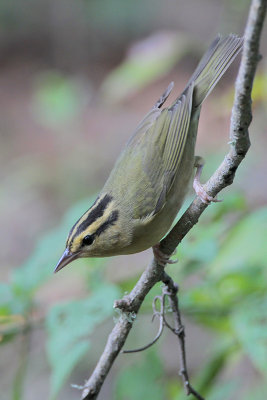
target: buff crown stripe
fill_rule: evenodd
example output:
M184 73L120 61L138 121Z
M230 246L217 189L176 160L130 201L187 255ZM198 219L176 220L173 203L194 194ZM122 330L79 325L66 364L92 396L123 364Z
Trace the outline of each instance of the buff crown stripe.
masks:
M93 205L77 222L72 229L70 233L68 241L68 245L70 246L73 241L74 238L84 231L94 222L99 218L103 216L104 212L109 204L112 200L112 196L106 194L104 197L97 199L95 203Z

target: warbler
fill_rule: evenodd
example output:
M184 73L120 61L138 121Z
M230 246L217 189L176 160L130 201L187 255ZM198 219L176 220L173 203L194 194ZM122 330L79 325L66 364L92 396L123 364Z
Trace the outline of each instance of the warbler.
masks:
M81 217L74 225L70 231L67 239L65 250L56 267L55 273L75 259L83 257L103 257L136 253L152 247L155 255L159 261L165 263L169 261L167 256L161 253L158 243L169 230L182 204L189 187L194 168L197 168L193 186L198 196L206 203L217 200L206 193L200 183L200 176L203 165L202 159L195 156L195 146L201 105L240 51L243 44L243 39L231 34L223 38L219 34L205 53L182 93L170 107L161 109L173 87L172 82L167 89L137 127L115 164L102 190L91 207Z

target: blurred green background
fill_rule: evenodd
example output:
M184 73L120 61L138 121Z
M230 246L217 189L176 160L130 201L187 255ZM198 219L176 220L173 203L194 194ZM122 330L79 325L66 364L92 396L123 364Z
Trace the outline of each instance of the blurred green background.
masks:
M15 0L0 3L0 174L1 178L0 197L1 270L0 297L0 377L1 399L24 400L41 399L77 399L80 394L71 384L83 384L99 357L117 315L112 308L114 299L131 290L151 256L151 251L125 257L76 261L57 275L53 275L53 269L64 248L66 236L73 223L89 206L104 183L120 150L137 124L172 80L176 83L171 100L182 90L195 67L198 59L218 32L243 34L249 4L249 0L165 0L97 0L84 1L58 0ZM248 155L237 172L234 184L219 195L224 202L211 205L178 250L179 263L168 267L168 271L180 286L180 302L186 329L186 343L189 369L193 385L210 400L230 399L255 400L267 398L267 269L267 226L266 145L267 63L264 57L259 66L253 93L253 121L250 129L252 146ZM151 350L138 354L119 356L99 396L99 400L180 400L186 398L178 375L179 361L176 338L170 332L166 332ZM234 84L238 66L238 59L203 106L198 136L197 153L205 157L204 180L218 166L228 149L228 131ZM157 322L151 323L151 301L160 291L159 284L145 301L126 346L130 348L143 346L155 336ZM266 28L261 45L262 55L267 55ZM191 191L186 204L194 197Z

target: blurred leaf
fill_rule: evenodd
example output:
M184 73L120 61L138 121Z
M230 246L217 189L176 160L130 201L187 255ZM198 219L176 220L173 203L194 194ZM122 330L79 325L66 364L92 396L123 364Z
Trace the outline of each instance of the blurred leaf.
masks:
M31 300L34 294L35 290L49 278L53 276L53 270L64 248L66 237L72 224L77 220L84 211L88 209L88 205L93 204L94 198L86 199L78 203L74 206L66 213L62 222L58 227L42 237L38 242L35 249L29 258L21 267L14 270L11 276L11 286L13 301L9 303L13 313L23 313L31 304ZM99 260L92 259L92 264L99 263Z
M210 391L217 379L220 380L219 374L223 371L224 367L230 364L238 349L238 347L232 338L226 339L224 335L222 340L216 340L213 351L208 360L206 360L204 368L199 370L196 380L196 386L201 394L204 395L210 394Z
M257 265L263 265L267 257L266 235L267 231L267 206L252 213L243 219L232 228L221 247L217 257L211 264L209 268L210 273L215 276L222 275L226 275L233 272L238 272L242 273L244 266L248 265L252 266Z
M237 218L241 218L243 213L247 208L245 201L244 196L240 194L229 194L223 202L209 209L208 213L204 214L200 223L196 225L189 235L185 237L182 244L178 249L179 253L178 258L181 262L183 270L182 272L184 276L190 275L195 269L199 269L202 271L208 267L208 263L212 262L216 257L220 247L220 237L231 229L233 224Z
M236 398L235 395L236 390L240 387L241 382L237 379L235 380L231 379L230 381L224 382L218 382L217 384L213 385L212 389L209 393L208 399L211 400L219 400L232 399Z
M255 77L253 84L252 94L252 98L253 102L262 101L266 102L267 100L267 71L261 71L263 72L258 72Z
M0 315L9 315L10 313L10 303L11 303L13 298L13 294L11 289L9 285L4 283L0 283Z
M255 388L254 386L253 389L248 393L244 394L244 397L243 395L242 400L259 400L266 399L267 397L267 384L261 385L258 384Z
M12 339L14 335L15 334L22 331L25 327L26 323L25 317L24 319L23 316L19 315L12 315L4 316L0 315L0 344L4 344L8 341Z
M117 400L137 400L141 399L152 400L165 400L164 389L161 379L163 375L163 370L161 360L155 351L149 351L142 354L144 355L143 361L124 368L118 375L113 398Z
M213 396L218 394L218 399L225 399L230 397L225 395L230 393L237 388L237 382L232 382L228 387L228 384L222 384L218 385L216 380L220 381L219 375L227 364L231 355L235 351L233 344L228 343L223 346L219 343L215 348L213 353L210 358L206 360L202 368L200 368L197 377L191 377L191 382L196 390L203 396L208 399L212 398L217 400L217 396ZM173 400L185 400L185 394L183 386L178 384L177 379L176 380L172 380L168 383L168 387L169 397Z
M88 337L100 323L113 314L113 310L112 306L115 298L119 297L120 293L116 286L106 284L102 283L88 298L54 306L48 314L46 324L48 332L48 338L47 345L48 357L52 368L51 393L53 399L75 366L82 357L86 355L90 346L90 341Z
M231 321L236 334L236 337L242 345L244 353L247 353L254 364L259 370L267 376L267 316L266 312L267 306L267 296L255 298L243 303L233 314L231 318Z
M263 70L258 72L257 73L254 79L252 93L251 98L252 96L253 105L258 102L262 102L266 104L267 100L267 72ZM218 100L216 104L216 109L214 106L214 110L225 110L226 113L232 105L234 97L234 88L232 85ZM219 111L220 113L223 111ZM218 106L219 103L219 108Z
M20 332L24 329L26 321L24 317L18 313L14 313L14 309L16 308L17 301L14 297L14 292L13 294L12 289L9 284L0 283L0 343L1 345L12 339L14 335Z
M180 383L178 382L176 377L176 379L171 378L173 379L168 379L166 386L167 390L168 396L167 398L171 400L184 400L185 396L184 388L183 388L182 384L178 384Z
M213 220L220 220L221 224L223 224L224 226L225 221L225 217L234 214L232 213L238 214L243 213L248 211L248 207L246 201L246 199L244 193L234 192L235 193L229 192L227 192L227 196L221 203L217 204L216 205L215 207L211 208L209 215L212 215ZM222 196L223 198L223 193Z
M90 346L89 340L85 339L99 323L112 314L112 308L113 300L120 295L116 286L100 284L94 281L94 291L90 298L58 306L52 309L48 317L48 327L49 333L48 350L53 372L52 377L52 395L54 396L81 357L87 352ZM68 211L59 227L50 232L40 239L29 259L19 268L12 272L10 285L0 284L0 298L1 302L0 311L3 340L7 340L13 332L20 331L21 325L24 320L22 316L32 310L34 293L48 278L53 276L53 269L64 248L66 235L72 225L95 199L91 198L78 203ZM91 265L103 264L103 260L92 259Z
M195 229L192 236L191 236L190 240L184 240L183 244L179 250L180 257L186 260L194 260L200 262L208 262L214 259L218 251L218 245L215 234L218 234L218 230L215 224L206 225L204 230L203 226Z
M135 93L142 88L160 77L167 74L171 69L188 51L188 47L189 41L184 35L172 32L159 32L139 42L132 46L124 62L111 72L104 81L101 89L104 97L109 101L114 102L118 102Z
M34 101L34 110L36 115L41 122L51 125L67 122L77 115L85 101L85 93L82 89L82 85L78 85L78 83L65 76L58 71L47 71L38 75L35 82L35 89L33 101Z
M206 282L201 284L201 281L197 286L183 293L180 298L181 309L185 313L204 325L217 331L218 332L230 333L230 325L228 316L230 311L228 307L224 303L218 294L216 286L210 282Z
M238 302L242 299L247 299L249 295L252 295L256 293L260 293L264 294L266 290L266 282L262 278L262 271L260 267L244 266L241 273L241 271L230 273L221 277L218 281L214 281L214 285L217 291L218 297L220 297L223 304L233 309L233 305L238 307Z

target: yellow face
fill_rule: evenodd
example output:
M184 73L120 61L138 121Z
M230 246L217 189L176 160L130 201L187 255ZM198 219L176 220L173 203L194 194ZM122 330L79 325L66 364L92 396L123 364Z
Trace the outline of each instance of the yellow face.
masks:
M67 240L66 246L68 247L71 252L75 253L81 250L91 255L92 249L96 247L96 243L100 241L97 239L104 234L111 226L114 226L118 219L118 210L115 210L115 205L111 196L107 195L102 195L97 199L93 205L77 222L71 230Z
M103 194L98 197L93 205L76 223L71 230L68 237L66 245L66 249L57 266L55 271L59 270L75 259L83 257L103 257L118 254L118 250L123 244L123 239L121 232L119 221L120 216L119 212L111 195Z

